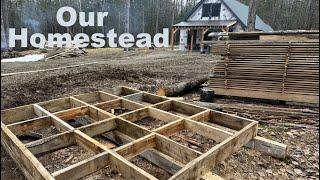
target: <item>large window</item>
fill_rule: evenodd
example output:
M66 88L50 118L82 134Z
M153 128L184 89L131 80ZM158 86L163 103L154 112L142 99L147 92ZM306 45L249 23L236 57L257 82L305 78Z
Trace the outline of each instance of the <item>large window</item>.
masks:
M214 17L218 17L220 16L221 4L222 3L209 3L207 4L203 4L202 15L202 17L210 17L208 18Z

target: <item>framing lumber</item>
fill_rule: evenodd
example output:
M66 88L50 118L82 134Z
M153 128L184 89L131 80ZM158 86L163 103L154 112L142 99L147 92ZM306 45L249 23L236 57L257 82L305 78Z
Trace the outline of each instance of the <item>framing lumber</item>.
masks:
M319 105L319 41L310 40L305 42L293 41L265 41L233 41L219 42L213 46L213 52L221 55L222 59L215 65L213 75L210 77L208 89L213 90L218 95L222 95L243 97L264 99L277 100L289 102L311 103Z
M53 151L68 147L73 145L76 144L76 140L74 135L72 132L68 132L66 133L65 133L49 137L32 142L28 143L25 145L29 150L32 154L36 155L39 154Z
M35 179L52 180L54 179L51 175L43 166L19 140L1 121L1 144L7 151L12 158L13 158L17 165L22 171L26 178L30 180Z
M104 153L96 155L86 160L70 166L66 168L59 171L55 172L52 174L55 179L58 180L64 180L69 179L67 180L74 179L79 179L97 171L105 167L110 163L109 158L109 152L104 152Z
M245 146L259 151L272 156L273 157L280 159L286 159L284 158L288 157L288 147L285 145L281 143L276 142L262 137L257 136Z
M2 144L28 179L78 179L98 171L108 166L117 171L126 179L158 179L130 162L131 159L137 156L144 158L172 175L171 179L191 179L200 178L205 175L216 165L244 146L250 147L280 158L287 155L287 146L279 143L256 136L258 122L178 101L125 87L120 87L107 92L103 91L49 101L2 111L1 134L4 138L0 139ZM94 153L95 155L80 162L50 174L37 159L36 155L49 153L75 145L78 145ZM198 152L169 138L169 135L185 129L192 131L217 142L218 144L205 153ZM19 140L18 136L45 128L53 126L59 131L57 134L24 144ZM148 130L135 122L147 117L151 117L165 122L167 124L152 130ZM78 117L91 117L90 124L81 124L75 128L68 124L70 120L74 120ZM121 106L132 111L117 115L108 112ZM94 138L101 136L118 146L108 146ZM213 176L205 176L204 179L209 179ZM181 137L190 142L187 137Z
M233 89L213 88L216 94L220 95L224 95L228 96L232 94L232 96L245 97L253 98L266 99L276 100L287 101L292 101L297 102L308 103L319 104L319 96L313 95L309 95L289 94L285 94L269 92L268 93L260 91L248 90Z
M219 129L222 134L223 137L229 137L233 135L238 131L234 129L224 123L229 121L238 122L238 124L243 124L241 121L247 121L245 124L249 125L248 124L254 122L247 119L238 117L233 115L230 115L226 114L227 116L221 119L221 117L214 114L214 111L209 110L191 118L192 120L204 123L206 125L208 125L213 128L215 127ZM246 147L251 148L279 159L284 159L288 157L288 146L284 144L280 143L257 136L251 140L246 146ZM238 118L238 120L234 119ZM238 129L238 125L236 126ZM223 122L222 124L220 123Z
M157 166L165 170L171 174L174 174L180 170L180 169L185 165L175 160L169 156L162 153L154 149L150 149L145 151L139 155L140 157L144 158ZM111 140L115 142L120 139L121 142L125 142L125 144L134 141L132 138L120 132L114 132L115 136L114 137L110 137Z
M190 162L192 160L200 156L202 153L186 147L166 137L161 135L157 135L156 140L156 149L161 152L165 154L166 154L182 163L186 164Z
M216 146L206 153L195 159L183 168L170 179L195 179L199 177L203 176L219 163L220 163L250 141L256 136L257 132L257 123L253 122L243 129L223 142Z

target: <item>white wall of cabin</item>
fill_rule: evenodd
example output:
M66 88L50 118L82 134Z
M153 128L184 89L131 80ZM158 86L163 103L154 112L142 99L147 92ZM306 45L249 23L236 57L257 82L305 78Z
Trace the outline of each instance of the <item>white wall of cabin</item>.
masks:
M188 30L186 29L180 29L180 34L179 49L181 51L187 51L188 49L187 50L188 38Z
M210 17L203 17L202 19L202 5L189 17L188 21L193 21L206 20L237 20L236 18L231 11L229 11L227 7L219 0L207 0L203 3L205 4L212 3L221 3L221 6L220 17L213 17L210 19L208 18Z

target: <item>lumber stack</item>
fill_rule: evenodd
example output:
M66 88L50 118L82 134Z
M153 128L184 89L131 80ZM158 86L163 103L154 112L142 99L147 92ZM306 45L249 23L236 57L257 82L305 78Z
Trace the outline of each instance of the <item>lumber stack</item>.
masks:
M50 47L47 45L42 49L41 50L42 53L46 53L46 55L45 59L62 58L75 57L84 55L86 53L85 49L80 49L82 48L77 47L77 45L73 43L71 47L69 47L65 46L65 45L61 47L57 47L57 45L53 46L55 47Z
M213 43L212 46L211 52L216 55L222 55L227 53L226 49L227 50L226 46L227 48L227 42L223 41L217 41Z
M277 100L302 102L311 103L319 103L319 41L297 42L272 42L250 41L231 41L226 43L221 43L217 48L221 52L222 58L214 68L214 73L209 82L209 87L215 90L216 94L246 97L261 98Z

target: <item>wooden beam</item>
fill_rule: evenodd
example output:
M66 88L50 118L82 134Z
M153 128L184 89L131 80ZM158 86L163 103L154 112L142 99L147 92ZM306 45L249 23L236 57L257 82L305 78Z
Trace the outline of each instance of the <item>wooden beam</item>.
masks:
M192 161L184 167L177 173L169 179L195 179L199 177L203 176L213 168L242 147L255 137L257 133L258 125L255 121L237 133L223 142L214 147L210 150L204 154L197 158Z
M109 158L113 168L119 171L124 177L124 179L130 179L147 180L157 180L157 179L148 173L144 171L138 167L128 161L123 157L118 155L118 154L112 152L109 154L111 154L110 158Z
M114 150L118 153L118 154L127 159L129 159L136 156L140 154L144 151L148 149L155 148L156 144L155 139L155 134L151 134L144 137L129 143L120 147Z
M34 141L25 145L29 150L33 154L35 155L52 151L58 150L76 144L76 140L73 132L68 132L64 133L41 139L41 140Z
M140 157L144 158L157 166L172 174L173 174L180 170L180 169L185 165L164 154L154 149L150 149L143 152L139 155ZM125 144L134 141L134 139L120 132L113 132L114 136L109 138L113 141L116 142L120 141Z
M110 165L109 156L109 152L106 152L99 154L92 157L88 159L75 164L63 169L56 172L52 174L56 180L72 180L81 179L81 178L91 174L104 168L109 165Z
M43 166L32 154L12 132L1 122L1 144L10 156L12 157L16 164L25 176L27 179L31 180L35 179L44 180L54 180L54 179L50 174Z
M319 104L319 96L315 95L311 95L291 94L286 94L271 92L265 93L267 92L248 90L230 89L218 88L214 88L211 90L214 90L217 95L237 96L240 97L248 97L252 98L267 99L275 100L290 101L297 102L308 103Z
M108 150L108 148L97 141L93 139L87 135L78 130L75 130L74 133L76 142L80 145L87 150L97 154L101 153Z
M184 129L184 120L180 119L182 120L175 121L167 124L159 128L154 130L153 132L155 132L162 135L167 136L169 136L175 133Z
M122 133L127 135L132 138L137 139L138 139L147 135L151 133L151 132L145 129L144 129L137 125L131 122L124 119L118 118L116 120L117 126L117 130Z
M51 117L54 125L60 132L64 132L67 131L74 129L73 127L56 116L43 108L40 106L36 104L32 105L34 106L35 111L39 113L43 113L43 114Z
M230 133L229 133L223 130L201 123L185 119L187 120L184 121L185 125L185 128L201 135L205 137L213 140L219 143L227 139L234 134Z
M284 144L273 141L262 137L256 137L245 146L247 147L252 148L266 154L279 159L284 159L288 157L288 146Z
M80 131L86 134L91 137L92 137L103 134L103 133L107 133L107 132L115 130L117 127L116 120L114 119L109 119L111 120L107 120L101 121L78 128Z
M37 114L36 113L33 105L25 105L27 106L23 106L9 109L3 110L1 112L1 122L2 122L6 125L7 125L23 121L37 118L40 116Z
M249 124L253 122L252 120L229 114L218 111L212 110L207 110L195 116L192 116L190 119L201 122L208 122L212 123L235 130L240 130Z
M192 52L193 51L194 41L193 43L194 39L194 33L192 30L191 34L192 32L191 37L191 43L189 52Z
M164 136L160 135L156 135L156 145L155 149L165 154L182 163L186 164L198 157L201 156L202 153L199 152L182 145Z
M169 156L162 153L154 149L148 149L150 150L145 151L141 154L139 156L147 160L157 166L164 170L172 175L179 171L179 170L185 165L175 160Z
M211 172L210 172L206 174L199 179L203 180L223 180L225 179Z
M209 30L209 28L205 29L202 29L201 32L201 37L200 48L202 53L204 49L204 45L203 42L204 44L204 39L205 35Z
M263 153L265 153L273 157L280 159L285 159L288 155L288 146L284 144L273 141L257 136L251 141L245 147L252 148ZM220 130L221 133L224 133L223 137L229 137L236 133L237 131L224 126L219 125L214 122L208 120L208 115L210 111L211 110L209 110L204 113L194 117L191 119L201 122L205 123L208 126L214 127ZM232 120L232 119L233 118L229 119Z
M175 36L177 31L178 31L179 28L173 28L171 31L171 49L174 50L175 37L177 36Z
M37 118L36 119L28 120L12 124L7 126L10 130L11 132L17 136L22 135L28 132L29 131L34 131L51 126L52 125L53 125L51 117L47 116L43 117Z

